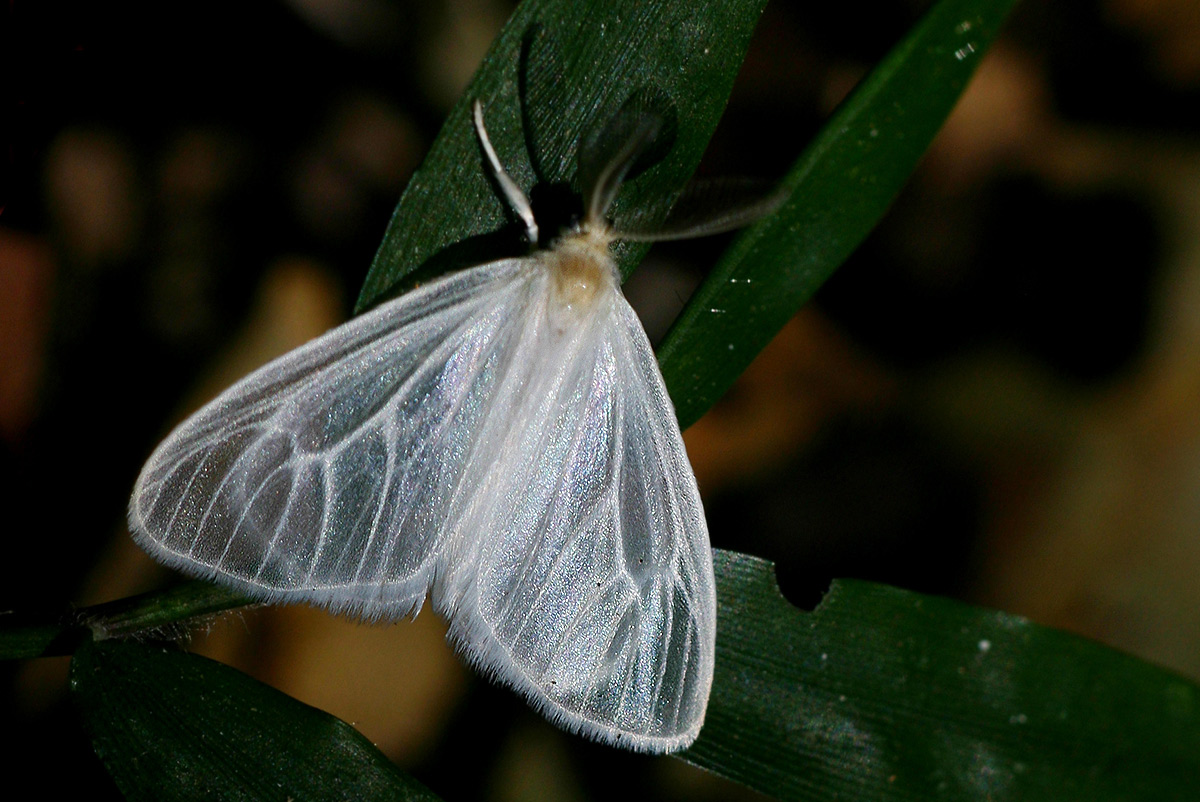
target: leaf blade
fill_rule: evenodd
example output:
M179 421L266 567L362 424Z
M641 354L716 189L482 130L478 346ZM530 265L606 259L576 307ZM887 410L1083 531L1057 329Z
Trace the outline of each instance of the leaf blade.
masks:
M1200 687L1177 675L1091 641L1004 613L867 582L839 580L812 614L791 606L778 591L771 563L747 555L718 551L719 636L716 675L705 728L683 759L780 799L999 800L1153 800L1185 798L1200 784Z
M468 115L475 97L485 104L485 123L503 163L521 188L568 184L574 179L577 145L588 132L603 124L636 89L651 87L673 104L679 123L676 144L662 161L623 188L612 211L616 216L664 206L649 202L680 190L694 171L722 113L765 0L710 0L700 3L671 0L525 0L504 27L401 198L363 286L356 309L360 311L378 302L420 268L422 276L512 255L519 243L514 234L488 237L504 227L507 212L485 173ZM646 244L622 243L614 250L623 273L627 275L646 252Z
M682 427L686 428L714 404L789 319L871 231L911 173L953 107L1016 0L939 0L852 92L789 171L781 186L789 198L775 214L750 229L736 240L686 306L658 349L659 361Z
M82 644L71 663L71 691L93 739L94 748L127 799L166 800L228 799L233 800L326 799L402 800L435 802L436 796L398 769L351 726L334 717L303 704L231 668L202 657L154 645L112 640Z

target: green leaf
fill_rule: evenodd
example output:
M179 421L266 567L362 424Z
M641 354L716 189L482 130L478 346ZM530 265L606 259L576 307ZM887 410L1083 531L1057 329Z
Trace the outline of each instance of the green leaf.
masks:
M693 297L660 346L658 357L682 427L687 427L717 401L777 332L866 237L906 181L954 105L1016 0L940 0L849 95L782 182L789 199L777 213L748 231L734 243Z
M201 657L152 645L117 641L87 642L79 648L71 664L71 690L93 739L93 746L127 800L284 800L288 799L437 800L431 792L403 773L349 724L293 699L229 667Z
M1001 800L1189 799L1200 784L1200 708L1195 684L1104 647L1000 613L860 582L837 582L816 612L803 614L780 598L768 565L751 557L718 552L719 626L717 673L706 728L685 759L784 799ZM522 187L572 182L576 143L636 90L666 98L677 119L677 145L666 160L624 188L614 213L628 216L673 194L689 176L715 124L762 3L574 2L540 0L523 4L496 44L400 204L359 300L361 309L414 277L516 253L517 238L501 231L507 212L487 179L467 116L467 103L476 96L487 104L487 122L502 158ZM785 179L791 198L777 215L741 237L692 301L659 353L682 424L690 423L716 400L783 323L864 238L917 163L1013 4L1011 0L941 0L845 102ZM133 690L105 707L103 686L134 670L111 655L132 645L86 645L74 664L74 682L103 756L124 788L148 770L179 773L170 761L212 746L211 732L238 733L224 720L199 725L187 743L173 742L168 756L151 750L134 765L138 740L120 723L126 709L137 711L134 727L165 740L171 733L137 722L165 720L175 702L145 713ZM251 756L269 753L260 736L289 726L282 715L246 741ZM327 741L301 748L286 761L318 760L329 750ZM640 245L617 254L626 273L641 255ZM43 643L49 632L29 629L20 644ZM205 674L191 693L202 699L210 682L229 687ZM215 774L217 765L188 766L189 777ZM262 707L230 692L241 711ZM326 717L318 727L352 739ZM321 776L326 767L309 765L306 774Z
M0 630L0 660L11 660L53 655L70 654L74 649L77 643L72 641L64 646L63 641L67 628L56 624L14 620L12 616L7 616Z
M26 620L8 615L0 626L0 660L72 654L81 644L94 636L102 639L141 634L154 630L170 630L182 619L213 614L252 603L243 596L229 589L203 581L188 581L170 588L75 610L52 623L45 620Z
M692 175L722 113L765 0L527 0L521 4L498 37L399 202L358 300L361 311L417 275L422 277L519 253L516 230L497 235L510 214L489 180L469 117L471 101L481 99L488 131L505 167L522 189L568 184L575 178L577 145L585 135L602 125L634 92L646 92L661 99L676 122L676 144L664 160L622 188L612 213L635 221L643 211L666 212L661 201L678 191ZM618 261L626 276L645 252L646 245L622 243L616 250Z
M1037 625L1020 617L866 582L838 580L814 612L803 613L780 596L771 564L748 555L716 552L719 606L716 674L704 729L683 759L785 800L973 800L1068 801L1193 799L1200 784L1200 687L1171 673L1082 638Z

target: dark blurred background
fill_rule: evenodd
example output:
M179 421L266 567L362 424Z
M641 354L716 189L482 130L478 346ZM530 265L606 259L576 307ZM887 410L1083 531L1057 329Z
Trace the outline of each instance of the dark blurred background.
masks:
M812 608L835 576L863 578L993 606L1090 636L1200 679L1200 137L1200 6L1193 0L1025 0L911 182L876 232L765 351L730 394L686 434L716 544L776 560L785 593ZM345 319L403 186L513 5L502 0L306 0L195 4L11 2L0 12L4 102L0 229L0 493L10 516L0 570L0 611L58 611L154 588L170 578L130 543L123 515L134 477L156 442L187 412L257 365ZM622 754L560 734L517 700L470 675L445 647L436 615L389 627L362 627L311 610L283 608L230 615L198 633L192 645L355 724L401 765L448 799L721 799L753 796L676 762ZM928 5L914 0L856 0L835 4L775 0L769 6L702 172L780 176L834 106ZM90 749L66 693L65 658L2 666L3 774L49 795L112 799L117 793ZM659 248L626 288L655 338L712 263L712 243Z

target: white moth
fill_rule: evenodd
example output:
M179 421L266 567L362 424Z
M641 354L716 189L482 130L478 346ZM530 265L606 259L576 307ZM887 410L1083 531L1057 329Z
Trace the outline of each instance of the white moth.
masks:
M128 516L136 542L161 562L268 602L303 601L377 621L416 614L427 595L449 625L449 637L469 663L520 693L555 724L600 741L644 752L669 752L691 745L702 725L713 675L716 614L711 547L699 496L670 400L645 332L620 290L605 213L646 136L639 128L584 182L585 219L546 250L480 265L434 281L346 323L241 380L175 429L150 457L135 485ZM474 124L496 179L535 243L538 235L530 203L503 169L489 141L476 102Z

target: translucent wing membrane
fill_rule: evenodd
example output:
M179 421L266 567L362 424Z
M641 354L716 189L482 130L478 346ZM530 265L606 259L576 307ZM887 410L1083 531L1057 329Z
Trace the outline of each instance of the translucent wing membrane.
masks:
M614 743L662 752L691 742L700 728L711 679L715 621L711 554L697 490L654 357L640 324L626 301L613 291L589 323L542 354L555 353L532 378L528 402L516 417L542 424L516 429L499 461L512 468L497 476L477 523L490 534L482 546L476 583L459 589L463 596L451 605L452 634L488 668L517 687L560 723Z
M598 739L653 752L689 744L700 727L711 680L715 619L711 556L696 487L652 350L628 302L608 283L572 326L562 327L551 257L491 263L436 282L352 321L250 375L182 424L151 457L134 490L130 523L140 544L164 562L267 600L302 600L372 618L395 618L417 611L431 587L435 606L449 620L452 637L468 659L526 696L554 721Z
M610 143L592 143L582 160L588 207L587 224L531 257L493 262L440 279L343 325L242 380L179 426L153 454L135 485L129 519L138 543L163 562L261 599L306 601L374 620L414 614L428 595L449 624L450 636L466 659L523 694L554 722L602 741L645 751L671 751L692 743L702 724L713 673L716 615L712 559L699 494L658 366L641 325L619 290L603 214L638 155L654 142L660 122L633 109L610 124ZM482 147L534 242L538 235L529 202L499 165L476 104L474 116Z
M379 307L272 363L232 387L183 424L156 450L140 476L131 502L130 519L137 540L153 555L192 574L220 578L253 596L276 601L290 596L371 617L398 617L419 608L431 581L434 557L465 506L462 479L471 460L486 460L488 415L526 325L535 274L530 263L510 259L471 269Z

